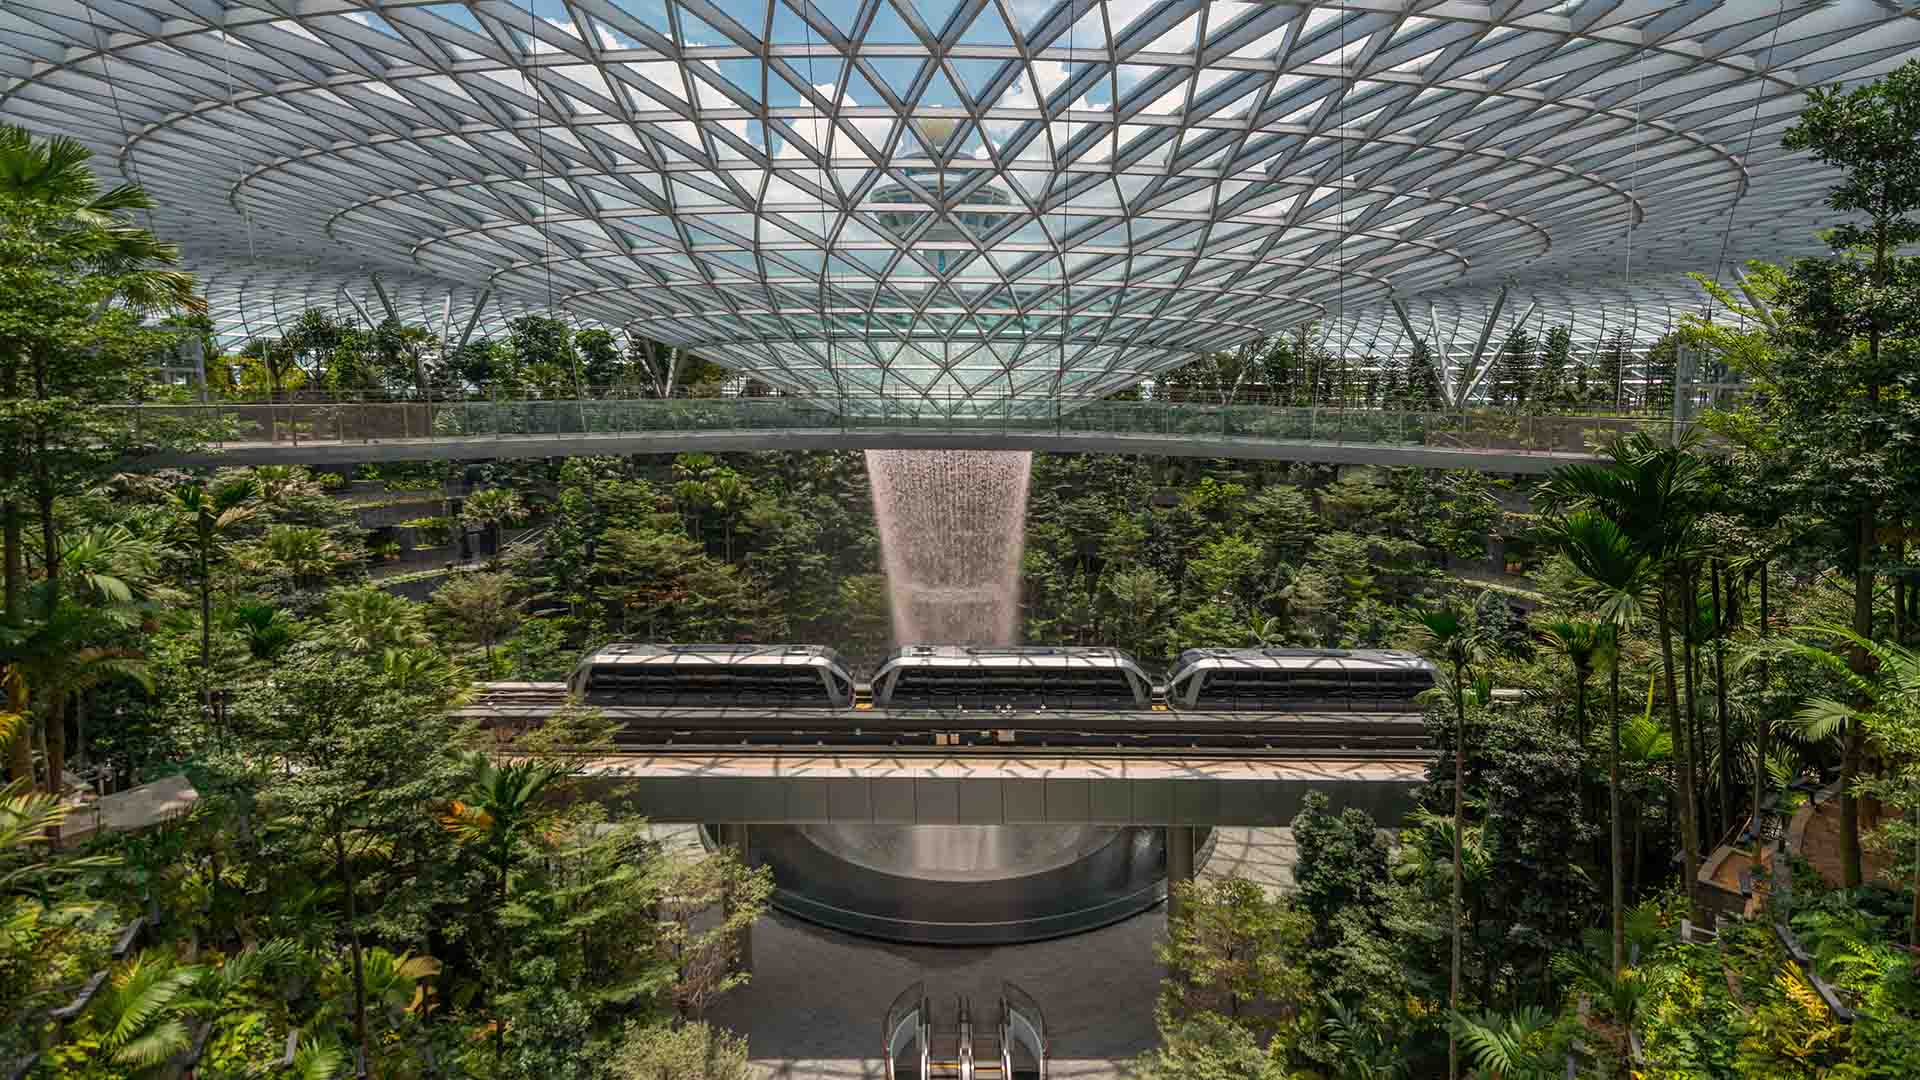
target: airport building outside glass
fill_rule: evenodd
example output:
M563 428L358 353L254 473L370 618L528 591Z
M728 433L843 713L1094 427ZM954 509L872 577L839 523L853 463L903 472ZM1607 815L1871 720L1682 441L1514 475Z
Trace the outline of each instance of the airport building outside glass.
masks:
M311 305L369 319L386 306L447 333L546 312L683 346L777 387L818 397L959 403L1084 402L1214 351L1310 322L1333 348L1361 356L1404 354L1414 334L1456 362L1497 303L1506 319L1572 324L1579 349L1623 331L1642 348L1704 297L1686 269L1730 279L1740 260L1817 252L1825 169L1778 146L1808 87L1876 77L1920 45L1920 24L1902 2L1374 1L1334 4L1004 0L465 0L9 0L0 10L0 118L91 146L108 179L140 182L155 196L152 227L181 244L228 339L270 333Z

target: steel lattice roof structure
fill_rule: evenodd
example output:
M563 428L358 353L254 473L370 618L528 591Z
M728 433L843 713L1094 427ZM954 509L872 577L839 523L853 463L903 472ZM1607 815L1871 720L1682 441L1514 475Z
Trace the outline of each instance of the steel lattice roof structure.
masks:
M1826 170L1778 146L1808 87L1871 78L1920 53L1920 25L1901 4L1871 0L1356 0L1346 3L1207 3L1184 0L465 0L9 0L0 11L0 119L89 144L108 178L142 182L157 199L153 228L181 242L229 334L251 333L312 303L369 313L377 292L407 315L453 330L537 311L633 330L798 391L975 400L1089 398L1246 339L1317 319L1351 349L1407 330L1385 301L1464 319L1509 280L1575 310L1591 295L1618 312L1672 300L1677 272L1817 251Z

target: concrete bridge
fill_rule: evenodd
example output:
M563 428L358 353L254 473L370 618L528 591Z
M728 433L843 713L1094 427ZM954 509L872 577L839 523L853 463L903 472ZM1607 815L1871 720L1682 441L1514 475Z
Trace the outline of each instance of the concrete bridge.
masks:
M1529 415L1484 411L1439 412L1162 402L1093 402L1065 410L1050 402L977 403L947 408L903 401L819 402L801 398L625 399L604 397L563 400L372 401L343 399L284 403L123 406L137 443L192 439L205 449L129 457L127 467L182 467L234 464L344 465L370 461L447 460L774 450L966 449L1188 456L1539 473L1567 463L1592 460L1606 437L1641 430L1663 439L1677 437L1684 425L1668 420L1630 417Z

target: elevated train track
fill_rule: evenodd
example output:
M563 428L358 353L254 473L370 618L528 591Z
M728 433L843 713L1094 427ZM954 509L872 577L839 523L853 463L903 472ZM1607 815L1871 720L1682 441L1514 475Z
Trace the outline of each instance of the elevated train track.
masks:
M653 753L754 752L825 748L992 755L1082 751L1264 756L1296 754L1321 758L1418 755L1433 748L1414 697L1433 683L1431 666L1408 654L1378 651L1192 650L1183 654L1164 685L1156 684L1125 652L1099 648L914 646L894 652L867 683L856 680L834 651L816 646L635 645L611 645L586 659L566 683L489 683L458 715L506 735L533 728L567 707L590 706L618 725L614 741L620 750Z
M902 752L1025 752L1037 749L1096 748L1105 751L1150 750L1243 753L1304 753L1319 757L1371 754L1403 755L1431 750L1431 741L1419 713L1299 713L1262 715L1232 712L872 709L814 709L774 706L692 706L662 707L601 705L592 708L620 726L613 739L617 748L651 753L804 749L810 747L887 749ZM503 734L530 730L573 702L563 683L490 683L456 714Z
M614 723L614 743L581 762L589 783L627 812L655 822L699 823L707 843L728 846L774 875L773 904L789 914L851 933L907 942L1001 944L1081 932L1145 911L1168 897L1168 882L1190 878L1214 831L1284 826L1315 791L1388 821L1402 813L1433 752L1416 698L1435 683L1432 666L1410 654L1379 651L1191 650L1159 682L1123 651L1111 648L914 646L897 650L863 679L832 649L816 646L612 644L586 657L566 682L486 684L459 714L510 739L572 708L592 708Z

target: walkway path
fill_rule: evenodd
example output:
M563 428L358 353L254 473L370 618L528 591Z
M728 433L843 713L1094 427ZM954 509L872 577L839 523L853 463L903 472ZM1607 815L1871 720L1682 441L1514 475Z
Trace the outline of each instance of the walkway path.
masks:
M765 450L977 449L1215 457L1540 473L1564 463L1591 460L1599 444L1612 433L1643 430L1668 438L1675 425L1641 418L1542 416L1132 402L1098 402L1060 414L905 414L893 402L838 412L791 397L680 400L353 402L128 407L138 438L167 442L194 432L207 450L129 458L130 468L217 464L346 464L376 461Z

